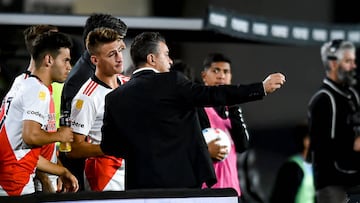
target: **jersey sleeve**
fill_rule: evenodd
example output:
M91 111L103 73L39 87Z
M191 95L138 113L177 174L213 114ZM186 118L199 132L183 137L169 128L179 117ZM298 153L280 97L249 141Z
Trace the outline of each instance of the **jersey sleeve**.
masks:
M96 110L95 106L93 102L88 96L81 94L75 96L72 102L71 115L71 126L73 130L74 133L82 134L86 136L87 136L95 119L96 115Z
M43 129L46 127L48 120L50 104L50 98L51 96L49 91L45 86L41 86L37 87L35 86L31 86L27 88L24 88L24 94L21 95L21 100L23 108L24 108L22 120L31 120L37 122L41 124Z

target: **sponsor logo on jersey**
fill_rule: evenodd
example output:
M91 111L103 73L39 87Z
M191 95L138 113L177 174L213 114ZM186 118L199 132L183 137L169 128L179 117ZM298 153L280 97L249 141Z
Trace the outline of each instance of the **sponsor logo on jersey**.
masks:
M39 112L35 111L28 110L30 111L25 112L28 114L34 115L39 117L43 119L46 117Z
M80 110L82 108L83 104L84 101L79 99L79 100L76 101L76 105L75 106L77 110Z
M74 121L73 120L71 124L73 125L71 126L77 127L84 128L84 124L79 123Z
M43 101L44 101L46 97L46 93L44 91L40 91L38 95L39 99Z

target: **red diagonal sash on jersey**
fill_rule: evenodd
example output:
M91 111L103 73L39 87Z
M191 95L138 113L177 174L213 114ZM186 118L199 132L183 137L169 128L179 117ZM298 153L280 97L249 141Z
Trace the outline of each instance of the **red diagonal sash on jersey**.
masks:
M32 149L27 153L18 161L12 149L7 137L5 125L0 132L0 142L2 145L0 150L0 154L2 162L0 165L0 184L3 189L11 196L15 196L20 195L24 187L29 181L30 174L32 174L36 166L40 152L40 148L36 148Z
M117 158L110 156L103 156L101 157L95 157L89 158L86 160L85 169L85 174L90 186L92 191L103 191L103 190L108 183L112 178L117 170L121 167L122 163L122 159L121 158Z

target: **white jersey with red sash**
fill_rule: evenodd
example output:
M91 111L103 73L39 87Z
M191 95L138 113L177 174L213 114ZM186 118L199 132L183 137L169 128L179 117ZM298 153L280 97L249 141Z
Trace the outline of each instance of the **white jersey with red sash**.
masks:
M33 148L29 146L24 142L22 137L23 123L24 120L31 120L39 123L43 130L53 129L53 125L49 120L52 116L50 113L49 108L51 101L51 95L49 89L40 81L34 77L31 77L21 82L16 88L13 88L8 93L3 100L0 112L0 175L0 195L8 195L12 196L17 195L29 194L35 192L33 180L34 173L41 150L41 147Z
M93 144L100 144L101 140L101 128L103 124L105 97L112 89L94 76L86 81L72 101L71 117L73 132L87 136L88 141ZM125 162L123 159L110 156L103 156L99 157L91 157L86 159L85 166L85 180L89 185L91 191L97 191L124 190ZM122 84L126 78L118 76Z

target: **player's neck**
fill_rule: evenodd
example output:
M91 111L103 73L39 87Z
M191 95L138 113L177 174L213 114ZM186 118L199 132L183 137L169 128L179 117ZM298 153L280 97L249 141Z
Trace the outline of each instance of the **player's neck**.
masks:
M50 76L46 68L45 67L41 67L37 69L35 69L32 71L32 75L36 76L44 85L48 87L49 86L50 86L53 81L52 81Z
M27 70L28 71L32 73L35 69L35 62L32 57L31 57Z
M103 82L113 89L117 88L119 85L117 79L117 74L115 74L111 76L105 75L106 74L96 73L96 77Z

